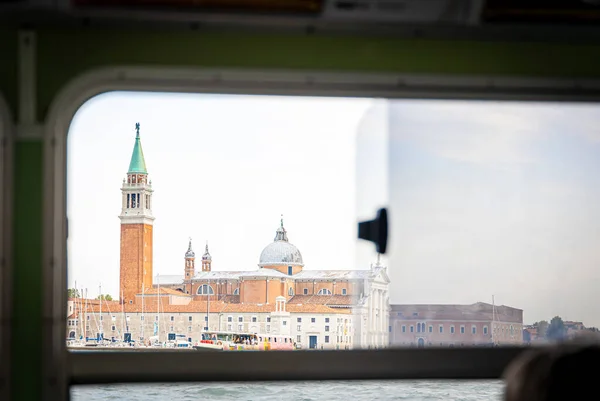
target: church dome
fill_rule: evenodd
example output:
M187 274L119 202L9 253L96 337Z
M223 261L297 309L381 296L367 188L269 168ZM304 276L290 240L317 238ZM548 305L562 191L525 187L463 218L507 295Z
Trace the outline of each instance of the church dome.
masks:
M288 242L287 234L285 229L283 226L283 219L280 226L277 230L274 242L266 246L263 250L260 256L259 265L261 267L275 266L279 265L298 266L303 266L302 256L297 247Z

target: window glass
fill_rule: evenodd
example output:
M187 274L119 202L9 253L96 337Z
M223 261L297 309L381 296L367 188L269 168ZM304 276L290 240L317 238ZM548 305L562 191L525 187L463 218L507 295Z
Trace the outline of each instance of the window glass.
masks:
M176 346L180 340L197 346L209 334L231 331L296 337L300 349L346 350L359 348L485 346L540 344L594 330L600 323L593 309L600 272L596 267L600 194L600 120L597 106L517 103L233 96L112 92L92 99L77 112L68 137L69 289L67 337L70 350L94 341L105 347L118 345L158 347ZM379 207L390 209L389 254L378 256L372 243L356 239L356 222L372 218ZM327 315L339 324L325 324ZM286 325L293 318L304 325ZM156 320L142 318L151 313Z

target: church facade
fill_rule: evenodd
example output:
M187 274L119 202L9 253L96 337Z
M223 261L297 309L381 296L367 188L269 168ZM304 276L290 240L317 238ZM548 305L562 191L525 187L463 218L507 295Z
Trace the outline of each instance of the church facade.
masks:
M157 335L163 340L168 333L183 334L192 341L197 341L204 330L239 331L291 336L301 348L323 349L381 348L389 345L389 280L386 268L378 262L363 270L306 270L301 253L290 241L282 219L276 229L273 241L267 244L260 255L257 268L250 270L230 271L212 270L213 258L206 243L202 256L197 260L191 239L182 259L181 273L174 275L154 275L152 255L153 243L152 185L147 172L138 126L138 130L129 169L121 187L122 207L119 217L121 222L120 285L121 293L118 302L103 302L102 313L98 301L84 304L83 300L69 299L68 337L81 337L85 331L92 338L99 332L106 337L142 339Z

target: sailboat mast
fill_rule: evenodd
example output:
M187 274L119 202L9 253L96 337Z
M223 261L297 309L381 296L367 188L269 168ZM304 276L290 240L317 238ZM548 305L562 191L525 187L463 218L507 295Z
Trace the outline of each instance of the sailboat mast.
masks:
M491 327L492 332L491 334L492 344L495 344L494 336L495 328L495 302L494 295L492 295L492 329Z
M84 323L86 328L85 331L85 336L87 342L87 320L88 316L87 316L88 298L88 292L86 287L85 292L85 317L86 321Z
M144 339L144 327L145 323L144 318L144 291L145 285L143 279L142 282L142 302L141 321L141 336L140 334L141 339ZM144 277L146 273L146 272L144 269Z
M99 287L99 291L100 297L99 295L100 303L99 313L100 325L100 339L103 339L103 327L102 308L102 298L101 283L100 283Z
M126 318L124 312L124 294L122 288L121 291L121 297L122 303L121 301L122 315L122 325L121 332L123 336L123 342L125 339L125 329L124 331L125 320Z
M77 284L75 280L74 285L75 293L74 310L75 311L77 311L77 316L76 323L79 323L79 326L77 331L80 331L81 329L81 317L80 319L81 312L80 314L81 311L79 307L79 298L77 290ZM80 334L81 336L81 331Z
M157 286L158 290L157 303L157 329L158 341L160 345L160 284L159 275L157 272Z

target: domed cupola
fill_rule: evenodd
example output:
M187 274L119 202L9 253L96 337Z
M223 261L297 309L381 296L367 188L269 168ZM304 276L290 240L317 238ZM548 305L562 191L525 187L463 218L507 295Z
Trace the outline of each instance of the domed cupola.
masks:
M274 242L266 246L261 253L258 266L262 268L269 267L291 275L291 268L296 267L295 271L303 267L303 262L301 253L293 244L289 243L286 230L283 225L283 219L281 219L281 223L276 232Z

